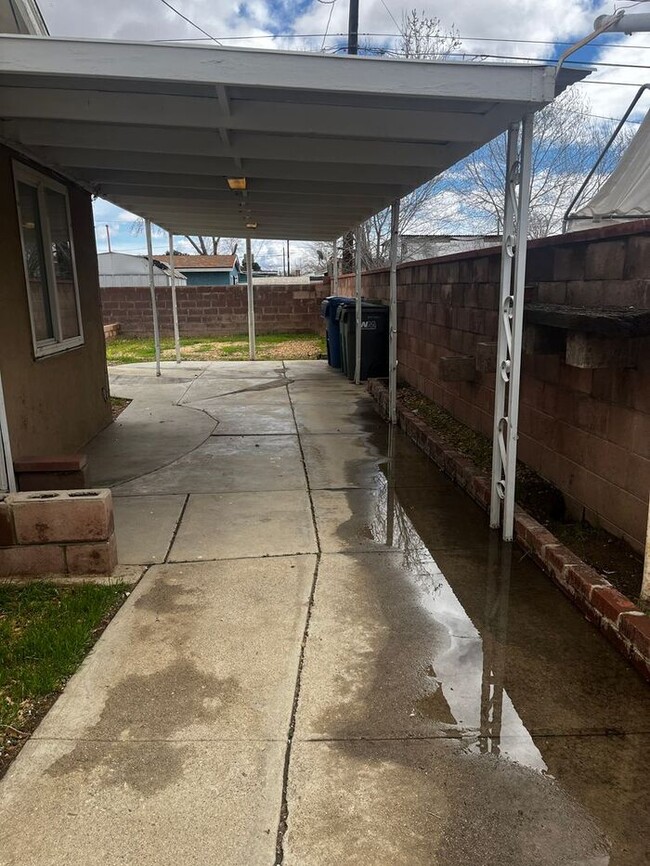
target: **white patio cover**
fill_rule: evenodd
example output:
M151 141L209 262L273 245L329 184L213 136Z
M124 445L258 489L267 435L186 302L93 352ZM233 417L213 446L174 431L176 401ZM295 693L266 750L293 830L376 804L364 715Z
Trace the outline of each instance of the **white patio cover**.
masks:
M650 216L650 112L644 120L622 157L617 167L598 192L587 204L571 215L567 224L568 231L584 230L593 224L598 226L617 224L627 219L636 219Z
M563 69L557 81L555 66L413 61L290 52L20 36L0 36L0 140L94 192L174 233L320 240L336 238L441 172L527 115L552 101L559 91L588 74L588 70ZM229 187L228 178L246 178L246 190L237 192Z

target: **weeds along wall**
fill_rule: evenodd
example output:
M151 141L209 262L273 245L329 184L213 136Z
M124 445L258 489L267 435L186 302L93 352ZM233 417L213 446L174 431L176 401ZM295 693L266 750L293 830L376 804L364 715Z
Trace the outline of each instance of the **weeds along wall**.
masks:
M630 335L630 317L650 319L650 219L534 241L529 245L520 418L519 458L562 491L569 514L605 528L641 551L645 542L650 482L650 337ZM404 264L398 268L398 357L400 382L412 386L473 429L492 436L499 283L500 248ZM389 274L387 269L363 274L363 296L388 301ZM348 274L340 280L340 294L354 293L354 278ZM539 319L563 322L563 327L539 326Z
M176 288L180 331L183 336L220 336L247 332L247 288L245 284L233 286L180 286ZM270 333L323 332L323 321L320 317L320 302L327 293L327 287L321 282L306 284L270 285L258 284L254 285L256 328L257 333ZM102 287L101 292L104 325L119 323L121 336L150 336L152 332L151 300L148 287ZM162 336L171 336L173 332L171 293L169 287L156 287L156 298Z

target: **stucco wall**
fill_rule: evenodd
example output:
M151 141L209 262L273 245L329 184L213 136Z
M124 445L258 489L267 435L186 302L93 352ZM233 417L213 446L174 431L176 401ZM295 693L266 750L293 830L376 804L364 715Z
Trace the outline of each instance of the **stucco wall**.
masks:
M650 337L637 337L628 341L633 363L590 369L567 365L562 346L523 355L518 457L563 491L570 512L627 539L639 551L644 545L650 483ZM471 427L491 437L494 394L494 362L475 372L474 381L450 381L443 373L441 358L465 356L477 361L486 345L496 341L500 250L494 249L405 264L398 268L398 343L399 377ZM650 309L650 220L531 242L525 283L527 302L589 307L614 306ZM379 270L363 275L363 294L368 297L388 301L389 271ZM353 277L347 275L340 280L340 294L354 292Z
M2 277L0 281L0 359L13 457L67 453L78 450L111 420L110 404L107 398L107 381L92 208L90 195L72 185L68 186L85 341L83 346L63 353L35 360L33 352L12 171L13 152L0 145L0 261L2 265Z

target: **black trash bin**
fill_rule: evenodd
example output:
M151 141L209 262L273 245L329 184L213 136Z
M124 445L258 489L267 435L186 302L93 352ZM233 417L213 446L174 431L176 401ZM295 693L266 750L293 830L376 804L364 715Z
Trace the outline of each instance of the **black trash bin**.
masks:
M389 307L384 304L362 301L361 330L362 334L361 379L363 381L369 378L379 378L388 376L389 360ZM354 380L356 355L356 302L343 303L336 312L341 330L341 367L343 372L350 380Z

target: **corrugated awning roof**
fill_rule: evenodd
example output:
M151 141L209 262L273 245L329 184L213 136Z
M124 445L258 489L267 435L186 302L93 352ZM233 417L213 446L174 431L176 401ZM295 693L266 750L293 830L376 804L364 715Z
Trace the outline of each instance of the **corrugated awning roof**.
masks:
M547 105L564 88L588 74L588 70L563 69L557 82L554 66L414 61L242 49L11 36L0 37L0 136L7 144L54 168L94 192L174 233L328 240L343 233L460 160L530 112ZM246 192L231 190L226 179L246 177Z

